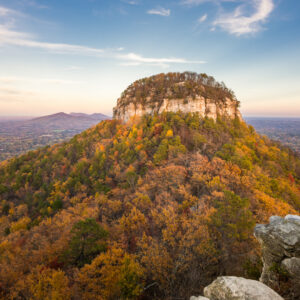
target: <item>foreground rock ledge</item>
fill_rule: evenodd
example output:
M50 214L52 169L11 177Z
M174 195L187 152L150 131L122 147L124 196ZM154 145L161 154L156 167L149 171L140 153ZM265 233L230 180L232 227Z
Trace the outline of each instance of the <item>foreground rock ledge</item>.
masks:
M265 225L261 224L255 227L254 234L260 243L262 248L263 268L260 281L277 290L287 299L300 299L300 216L294 215L288 215L284 218L273 216L270 219L270 223Z
M206 300L204 299L213 300L283 300L283 298L270 288L264 284L258 281L246 279L245 278L230 276L223 276L219 277L208 286L204 290L204 297L191 297L190 300Z

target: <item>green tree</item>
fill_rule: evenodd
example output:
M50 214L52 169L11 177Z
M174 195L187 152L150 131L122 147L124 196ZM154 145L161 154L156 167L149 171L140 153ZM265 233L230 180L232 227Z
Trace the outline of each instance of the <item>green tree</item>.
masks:
M249 209L249 202L247 198L242 198L234 193L230 191L224 191L224 197L219 198L215 200L215 205L216 211L211 217L211 223L225 239L233 239L238 241L242 241L247 239L252 232L253 227L255 223L251 212Z
M105 241L109 233L101 227L96 221L95 219L89 218L85 220L80 221L74 225L71 231L71 237L68 249L65 254L65 261L71 264L76 266L81 267L89 263L100 253L106 251L106 245Z
M236 260L242 264L244 263L244 255L248 250L248 248L251 243L252 234L255 223L253 216L249 208L249 200L241 197L230 191L224 191L224 196L216 199L214 205L216 209L214 213L212 214L210 224L215 241L220 253L220 273L223 273L228 270L231 263Z

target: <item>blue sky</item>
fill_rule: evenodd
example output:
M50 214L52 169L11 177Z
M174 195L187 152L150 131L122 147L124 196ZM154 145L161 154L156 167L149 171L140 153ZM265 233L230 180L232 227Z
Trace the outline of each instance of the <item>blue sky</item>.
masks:
M60 111L100 112L111 114L117 99L123 90L136 79L162 72L191 71L208 73L234 90L242 105L241 111L246 115L267 116L300 116L300 1L294 0L129 0L0 0L0 115L37 115L54 113Z

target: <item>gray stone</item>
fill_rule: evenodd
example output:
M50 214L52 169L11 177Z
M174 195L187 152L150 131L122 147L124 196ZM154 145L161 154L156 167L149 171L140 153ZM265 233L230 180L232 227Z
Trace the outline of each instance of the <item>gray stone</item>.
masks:
M197 296L192 296L191 295L190 300L211 300L207 298L202 296L195 297Z
M290 276L300 279L300 258L292 257L293 258L288 258L284 259L281 263L281 266L288 272Z
M265 225L260 224L255 227L254 234L260 243L262 248L263 269L260 280L264 283L273 288L280 288L280 281L283 276L286 284L290 288L284 291L284 296L289 299L300 299L300 216L296 215L288 215L284 218L274 216L270 218L270 223Z
M282 218L278 216L271 216L269 220L271 222L269 223L274 223L278 222L282 220Z
M224 277L219 277L212 283L204 289L204 295L211 300L283 300L283 298L270 288L259 281L251 280L239 277L229 276L222 276Z

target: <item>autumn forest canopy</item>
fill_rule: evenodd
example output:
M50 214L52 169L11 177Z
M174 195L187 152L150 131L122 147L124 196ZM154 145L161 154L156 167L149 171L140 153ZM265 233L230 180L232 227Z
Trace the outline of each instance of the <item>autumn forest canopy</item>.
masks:
M297 214L300 210L300 159L293 151L256 133L254 128L238 118L232 119L220 116L215 121L195 113L167 112L157 115L145 115L133 124L123 124L117 120L106 120L76 136L67 142L33 151L0 164L0 299L162 299L183 298L202 293L202 289L219 275L234 275L258 280L261 271L260 248L253 236L253 228L256 223L267 222L271 215ZM219 88L225 93L232 93L226 87L204 82L207 86ZM138 90L143 91L141 80ZM205 80L201 77L189 81Z

